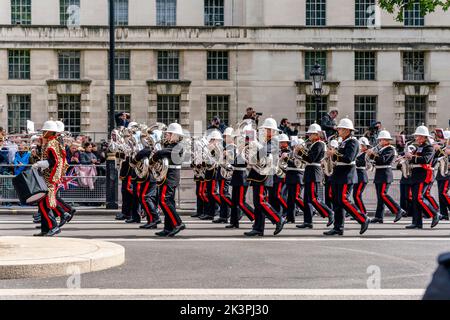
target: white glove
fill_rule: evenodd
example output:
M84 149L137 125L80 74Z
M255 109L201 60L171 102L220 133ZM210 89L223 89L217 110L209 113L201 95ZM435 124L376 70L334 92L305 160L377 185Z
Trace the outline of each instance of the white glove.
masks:
M39 161L32 165L32 168L36 169L37 168L47 169L49 166L49 162L46 160L41 160L43 161Z

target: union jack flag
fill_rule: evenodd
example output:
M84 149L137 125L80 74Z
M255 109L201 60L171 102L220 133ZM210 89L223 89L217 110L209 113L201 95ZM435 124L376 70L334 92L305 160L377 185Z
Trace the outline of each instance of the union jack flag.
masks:
M59 185L58 186L58 190L63 189L64 191L67 190L71 189L71 187L78 187L79 185L77 181L77 176L75 170L75 168L71 168L66 174L66 176L62 178L62 179Z

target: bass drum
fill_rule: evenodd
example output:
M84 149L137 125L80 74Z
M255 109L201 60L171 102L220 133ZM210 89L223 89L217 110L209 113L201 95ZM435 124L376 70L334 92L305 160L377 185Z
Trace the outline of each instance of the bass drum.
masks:
M22 204L32 204L37 202L47 195L48 190L47 185L44 179L40 173L37 169L32 169L24 171L12 179L13 184L16 192Z

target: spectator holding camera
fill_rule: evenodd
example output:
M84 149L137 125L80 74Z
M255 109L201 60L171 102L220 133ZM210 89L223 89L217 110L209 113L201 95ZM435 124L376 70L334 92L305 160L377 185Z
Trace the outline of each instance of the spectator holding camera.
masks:
M371 145L375 146L377 144L377 140L379 132L382 130L382 125L380 121L376 121L372 123L368 131L365 132L364 135L369 141Z
M226 127L221 121L221 120L218 116L214 116L212 120L211 119L211 123L208 127L207 130L218 130L223 134L224 130L225 132Z
M298 135L298 130L294 127L291 124L287 118L283 118L280 123L279 128L280 132L285 134L289 137Z
M254 121L255 121L256 125L258 125L259 119L259 117L263 114L261 113L257 113L254 109L253 107L248 107L246 110L246 114L244 115L243 120L250 119Z

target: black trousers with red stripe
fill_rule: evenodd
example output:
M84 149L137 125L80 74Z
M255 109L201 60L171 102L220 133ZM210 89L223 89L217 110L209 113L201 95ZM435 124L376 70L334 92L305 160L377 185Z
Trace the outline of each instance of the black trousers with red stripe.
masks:
M41 232L47 233L48 232L54 228L58 226L57 222L51 208L50 209L48 196L46 196L40 200L38 204L38 209L39 213L41 216Z
M331 209L333 209L333 188L331 183L326 182L324 183L325 197L325 204Z
M219 185L217 180L216 179L212 179L212 180L206 182L206 192L208 200L207 210L206 211L206 215L211 216L209 217L214 217L216 212L219 207L221 203L219 192Z
M414 184L410 187L412 187L412 202L413 224L419 226L423 226L423 219L422 215L424 214L429 218L433 218L437 213L438 215L437 211L432 205L426 198L425 196L428 184L423 182L421 183Z
M234 225L239 225L239 208L245 214L250 221L254 221L255 219L254 209L246 202L246 197L248 186L232 186L232 205L231 210L230 223Z
M158 190L156 182L148 180L141 184L139 199L140 204L146 215L147 221L149 223L159 220L159 216L157 208L158 208Z
M219 179L218 184L219 182L219 193L221 201L220 206L220 218L227 219L228 219L232 205L232 201L230 191L229 192L230 184L230 180L223 179Z
M386 205L393 214L396 215L401 209L400 205L388 194L388 191L391 184L389 183L377 183L375 184L377 196L377 206L375 216L377 218L382 219L384 218L384 214L385 206Z
M297 205L300 209L301 209L304 214L305 210L305 204L301 196L302 189L302 185L300 184L288 184L287 187L288 194L287 201L288 208L287 211L287 220L290 221L295 221L295 211Z
M206 204L207 203L205 200L203 190L204 182L202 181L196 181L196 193L197 199L196 204L197 202L197 215L201 215L205 214Z
M283 182L274 182L271 193L269 193L269 202L275 210L284 216L285 216L288 208L287 200L284 193L285 193L285 183Z
M164 230L171 231L182 223L182 221L176 210L175 196L176 192L176 187L169 186L166 182L165 184L160 185L158 190L159 204L164 214L165 219L164 220Z
M432 181L427 187L426 194L425 192L425 197L430 203L434 208L435 210L439 210L439 206L436 200L431 194L432 187L434 183L434 181Z
M271 191L271 187L267 187L261 184L262 185L253 185L253 197L255 220L253 226L253 230L261 232L264 232L265 224L265 220L266 216L273 224L275 224L281 221L281 215L269 204L268 200L268 196Z
M131 210L131 218L137 221L141 220L140 210L141 211L140 195L141 193L142 183L138 183L135 181L132 182L133 188Z
M412 216L412 199L410 199L411 189L411 185L409 184L400 184L400 207L407 212L407 216Z
M448 180L438 180L438 184L439 200L440 214L444 217L448 217L449 215L450 201L449 191L450 179L446 179Z
M355 184L353 188L353 198L355 205L359 208L360 212L366 215L367 215L367 210L363 201L363 199L362 197L365 189L367 185L368 184L364 182L360 182L356 184Z
M318 194L319 183L315 182L309 182L305 184L304 199L305 203L304 218L304 223L312 223L312 212L311 207L312 205L323 218L327 218L331 215L333 215L333 211L324 203L319 199Z
M352 191L353 185L351 184L333 184L332 187L333 198L335 219L334 226L334 230L343 230L344 226L344 210L346 210L358 223L362 224L366 222L367 218L365 214L361 213L359 209L350 201L350 196Z
M127 176L124 180L122 180L121 188L122 202L122 209L121 211L123 215L127 217L131 217L131 213L133 198L132 187L132 183L131 176Z

